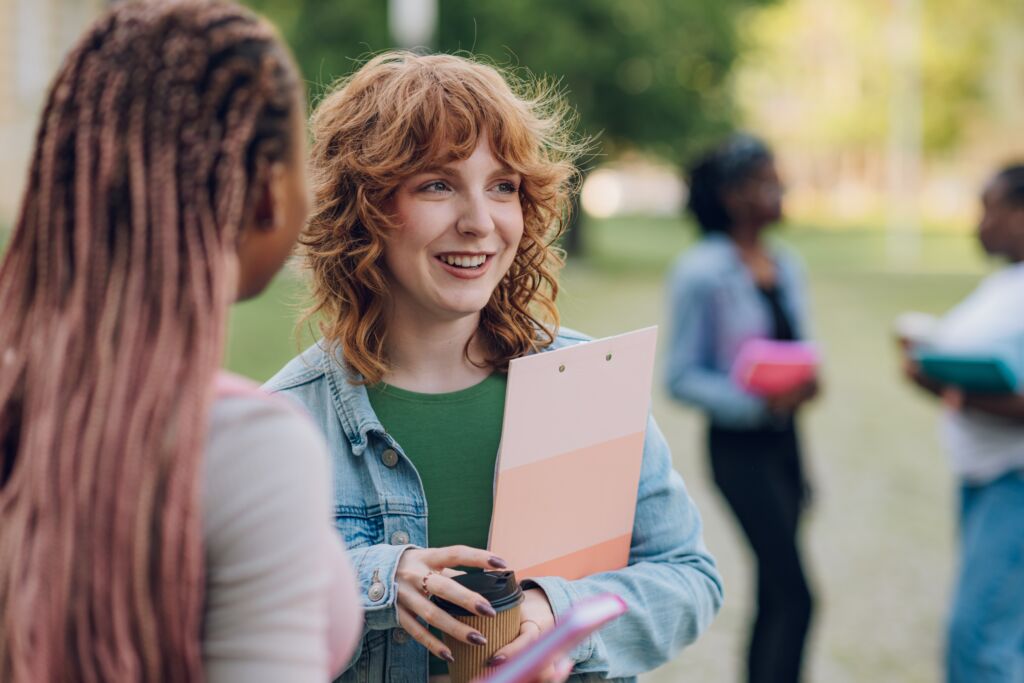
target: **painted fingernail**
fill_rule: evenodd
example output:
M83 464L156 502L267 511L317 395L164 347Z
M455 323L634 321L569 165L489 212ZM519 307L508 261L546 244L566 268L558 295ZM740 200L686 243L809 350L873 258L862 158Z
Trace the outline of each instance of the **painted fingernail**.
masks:
M493 567L500 569L507 569L508 567L507 563L503 560L495 556L489 557L488 563Z
M445 649L440 652L440 657L449 663L454 663L454 658L452 654L449 650Z
M470 643L474 644L479 646L486 645L487 641L485 637L481 634L477 632L472 632L468 634L467 638Z
M480 602L476 604L476 610L479 615L492 618L496 616L496 612L490 604L484 602Z
M492 667L497 666L503 663L507 660L507 656L503 655L496 655L487 662L487 666L491 666Z

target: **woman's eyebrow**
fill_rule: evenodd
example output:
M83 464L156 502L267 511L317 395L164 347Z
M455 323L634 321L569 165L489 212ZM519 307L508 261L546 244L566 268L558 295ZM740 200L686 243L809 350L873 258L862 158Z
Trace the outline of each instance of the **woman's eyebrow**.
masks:
M494 167L486 176L488 179L492 179L503 176L520 176L520 173L508 165L502 164Z
M454 178L460 175L457 169L450 164L443 164L445 165L430 166L414 174L412 178L418 178L429 175L440 175L449 178ZM485 177L491 178L503 175L520 175L518 171L507 165L503 164L494 167Z
M438 166L432 166L425 168L414 175L414 177L417 177L425 175L443 175L447 177L453 177L458 174L452 169L450 165L440 165Z

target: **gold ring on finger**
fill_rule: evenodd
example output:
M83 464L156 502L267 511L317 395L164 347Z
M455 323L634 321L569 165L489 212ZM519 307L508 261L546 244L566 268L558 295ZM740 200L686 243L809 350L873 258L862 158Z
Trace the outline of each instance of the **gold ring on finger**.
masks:
M429 599L432 595L427 585L428 580L431 576L435 575L439 575L439 572L435 570L431 570L422 577L421 582L421 590L424 596Z

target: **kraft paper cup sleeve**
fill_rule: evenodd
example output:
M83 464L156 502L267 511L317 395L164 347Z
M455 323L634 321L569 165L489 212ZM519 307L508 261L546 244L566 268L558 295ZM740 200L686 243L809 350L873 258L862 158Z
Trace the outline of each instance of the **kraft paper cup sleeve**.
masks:
M491 670L486 664L497 651L514 640L518 636L520 624L520 605L519 604L500 612L493 618L474 616L454 617L459 621L480 632L487 640L487 644L483 646L471 645L458 640L448 634L444 634L444 642L451 650L455 661L448 664L451 683L467 683Z

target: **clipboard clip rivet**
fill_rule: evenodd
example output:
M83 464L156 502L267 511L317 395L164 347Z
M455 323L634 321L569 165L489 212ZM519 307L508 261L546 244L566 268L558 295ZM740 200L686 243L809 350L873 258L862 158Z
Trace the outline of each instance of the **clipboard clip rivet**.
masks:
M606 356L606 361L611 361L613 356L613 354L612 353L608 353Z
M564 364L561 365L560 364L558 369L560 373L564 372L566 368Z

